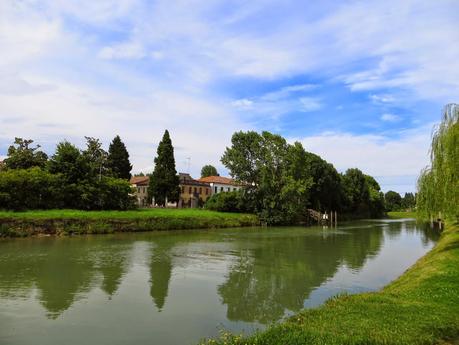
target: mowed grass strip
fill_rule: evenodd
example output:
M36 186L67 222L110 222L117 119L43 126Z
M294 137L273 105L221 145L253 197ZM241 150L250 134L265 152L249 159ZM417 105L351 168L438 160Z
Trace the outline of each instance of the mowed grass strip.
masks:
M79 219L125 219L144 218L161 217L184 218L192 217L195 218L237 218L241 216L241 214L235 213L228 213L197 209L181 209L159 208L153 208L151 209L141 209L125 211L90 211L66 209L44 210L35 210L20 212L4 211L0 211L0 218L31 219L64 219L68 218Z
M305 344L335 345L350 344L354 345L411 344L458 344L459 336L459 225L448 225L436 247L422 258L399 278L380 291L355 295L343 295L330 299L321 307L314 309L307 309L283 322L273 325L266 330L247 337L238 336L226 333L219 339L204 340L203 344L249 345L253 344L262 345L294 345Z
M39 235L101 234L105 233L168 230L200 229L233 227L256 226L260 224L258 217L250 214L227 213L195 209L159 209L144 209L128 211L92 211L70 210L51 210L18 212L0 211L0 237L23 237Z
M405 211L396 211L398 212L392 211L394 212L388 212L388 217L394 219L398 219L413 218L417 218L417 213L413 211L409 212Z

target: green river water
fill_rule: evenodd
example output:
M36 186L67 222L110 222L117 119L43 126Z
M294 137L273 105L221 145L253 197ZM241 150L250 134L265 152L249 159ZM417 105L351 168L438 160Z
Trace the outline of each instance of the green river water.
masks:
M202 338L215 336L222 330L251 333L302 309L319 305L332 296L342 292L355 293L379 289L401 274L434 245L437 236L420 228L412 220L376 220L343 223L336 228L310 227L289 227L255 228L81 236L81 237L9 239L0 240L0 345L7 345L140 344L194 344Z

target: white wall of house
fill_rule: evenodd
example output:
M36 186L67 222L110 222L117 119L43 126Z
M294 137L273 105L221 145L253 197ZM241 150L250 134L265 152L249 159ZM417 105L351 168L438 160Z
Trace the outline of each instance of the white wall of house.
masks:
M210 183L211 189L211 193L212 195L215 194L222 192L227 192L240 190L241 188L240 186L225 184L214 183Z

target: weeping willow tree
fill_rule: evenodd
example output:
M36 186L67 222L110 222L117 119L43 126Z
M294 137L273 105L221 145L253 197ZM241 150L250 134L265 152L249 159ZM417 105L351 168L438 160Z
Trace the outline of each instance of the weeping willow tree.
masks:
M418 185L417 208L420 216L426 218L441 216L455 220L459 220L459 104L450 104L445 107L441 123L434 129L430 153L431 165L423 170L418 180Z

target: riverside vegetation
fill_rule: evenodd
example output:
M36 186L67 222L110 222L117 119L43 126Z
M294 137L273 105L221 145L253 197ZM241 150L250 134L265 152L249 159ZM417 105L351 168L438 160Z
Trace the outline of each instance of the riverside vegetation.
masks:
M161 230L238 227L259 225L259 220L255 215L218 212L194 209L166 209L157 208L122 211L92 211L70 210L37 210L22 212L0 211L0 237L22 237L41 234L63 235L78 234L96 234L131 231L144 231Z
M459 175L459 105L449 104L445 109L442 121L434 133L431 148L431 166L422 171L418 183L418 208L417 217L426 220L439 214L446 218L446 227L436 247L400 277L379 292L338 296L329 300L319 308L305 310L283 322L272 326L265 331L246 337L223 332L221 339L204 340L203 344L251 345L294 344L457 344L459 340ZM414 213L393 212L388 215L396 218L410 218Z

